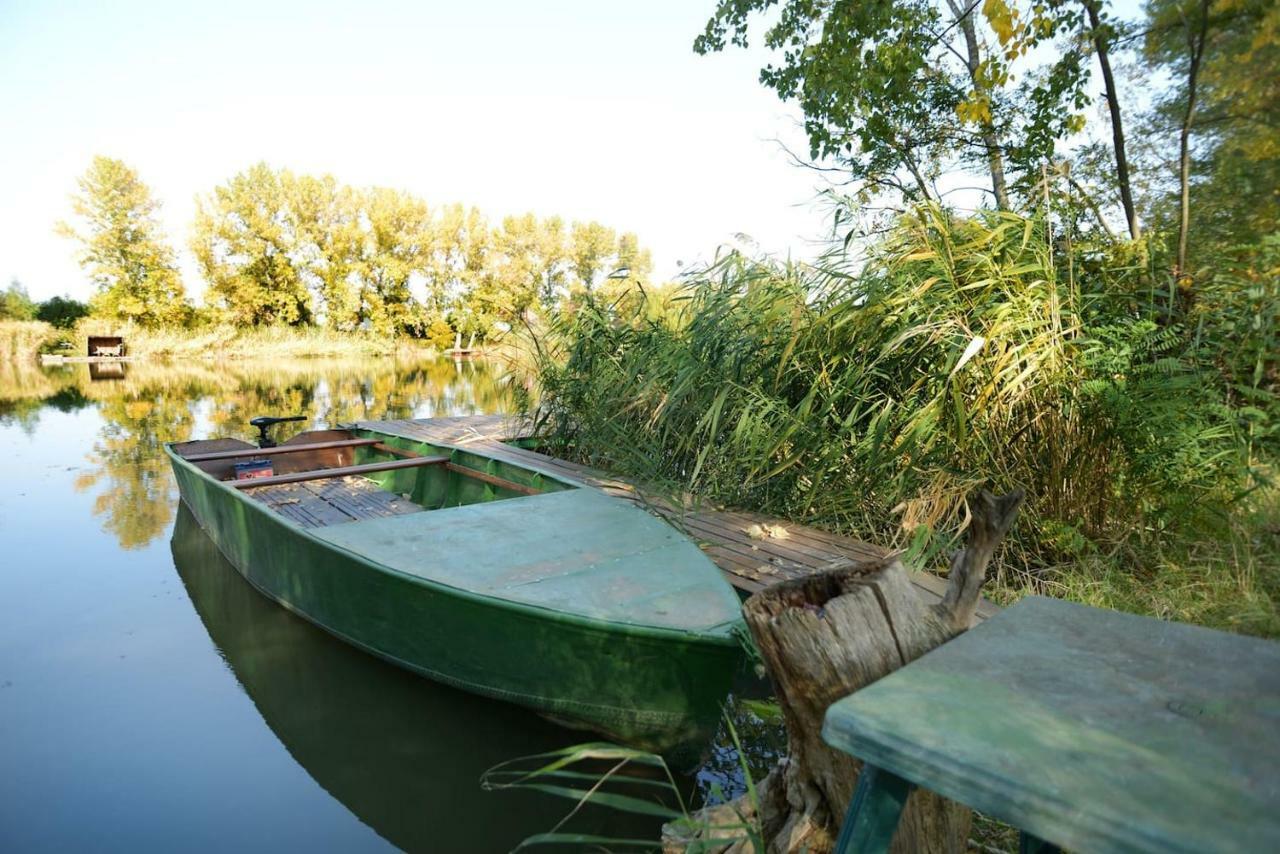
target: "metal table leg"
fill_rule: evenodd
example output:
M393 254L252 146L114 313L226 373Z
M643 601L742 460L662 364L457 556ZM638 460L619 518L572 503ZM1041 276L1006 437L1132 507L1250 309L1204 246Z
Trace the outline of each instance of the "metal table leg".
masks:
M1061 849L1057 846L1051 843L1046 842L1024 831L1020 831L1020 839L1019 850L1020 854L1061 854Z
M914 787L911 783L885 770L866 763L860 774L856 789L835 847L835 854L881 854L888 851L907 798Z

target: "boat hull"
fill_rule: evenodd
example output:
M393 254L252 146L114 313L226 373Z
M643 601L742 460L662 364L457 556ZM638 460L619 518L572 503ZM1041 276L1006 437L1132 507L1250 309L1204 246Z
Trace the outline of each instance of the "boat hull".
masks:
M351 644L423 676L485 696L520 704L563 723L590 729L627 744L667 753L686 753L707 741L718 723L721 705L743 661L738 640L722 632L703 634L608 623L480 595L401 573L325 543L260 503L245 498L170 452L181 495L197 522L234 567L264 595Z

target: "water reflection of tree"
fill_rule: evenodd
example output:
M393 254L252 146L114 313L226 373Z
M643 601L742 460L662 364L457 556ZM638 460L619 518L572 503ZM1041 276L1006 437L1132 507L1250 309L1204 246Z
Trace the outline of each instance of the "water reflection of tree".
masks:
M190 439L195 433L250 438L256 433L246 422L260 414L302 414L313 424L335 424L359 420L504 411L507 400L497 368L487 363L310 360L269 364L134 363L124 379L108 383L91 383L86 366L75 372L44 376L46 396L35 396L19 402L25 414L22 424L33 427L40 411L31 407L33 401L46 408L67 399L97 406L104 422L88 458L92 468L76 480L77 491L100 488L93 510L126 549L144 546L166 530L173 517L177 496L162 444ZM197 413L204 414L209 422L197 424ZM298 432L309 425L286 425Z
M79 391L76 371L65 369L43 369L34 363L18 359L0 359L0 426L16 424L28 435L33 434L38 423L40 411L48 406L67 412L89 404Z
M105 423L88 459L97 466L77 477L75 487L79 492L101 484L103 488L94 501L94 513L105 517L104 528L114 534L123 548L143 547L167 529L174 512L176 493L162 443L189 439L194 422L190 402L163 389L144 388L129 394L104 400L99 408Z
M725 718L712 744L710 752L696 774L697 789L702 800L711 804L732 800L746 792L746 774L756 783L764 778L786 751L786 731L781 719L781 713L772 699L754 700L731 696L724 710ZM762 686L751 686L750 693L759 693ZM734 734L742 749L741 755L734 743Z

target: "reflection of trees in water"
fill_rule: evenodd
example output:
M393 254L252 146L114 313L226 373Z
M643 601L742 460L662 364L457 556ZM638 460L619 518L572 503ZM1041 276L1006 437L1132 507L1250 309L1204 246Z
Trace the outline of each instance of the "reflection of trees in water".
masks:
M49 407L68 412L89 404L80 392L77 384L78 374L68 367L49 369L43 369L35 363L22 360L0 359L0 426L15 424L27 434L34 433L42 409Z
M13 418L29 433L34 430L42 410L52 407L67 409L96 406L104 422L88 458L93 467L76 480L77 491L101 488L93 509L125 549L144 546L167 529L178 499L162 444L194 438L197 412L206 412L210 422L200 432L251 439L256 433L247 420L261 414L302 414L314 422L332 424L367 419L501 412L508 402L498 369L489 363L437 360L428 362L304 360L258 365L250 363L134 363L124 378L108 383L90 381L87 365L66 366L33 374L32 394L5 396L19 389L0 387L0 418ZM309 424L285 425L295 432L309 428Z
M698 794L710 804L732 800L746 792L746 771L758 784L786 752L786 731L781 719L781 714L773 700L755 700L731 695L724 710L725 720L715 738L709 754L696 773ZM768 686L761 684L738 685L748 694L759 695L767 692ZM743 750L740 755L728 729L731 725Z
M189 403L177 395L158 394L149 389L141 389L136 393L109 399L99 404L104 423L88 459L96 467L78 476L74 485L79 492L99 485L103 487L94 502L94 514L105 517L104 528L114 534L123 548L143 547L166 529L173 516L176 491L162 447L162 443L189 439L194 421Z

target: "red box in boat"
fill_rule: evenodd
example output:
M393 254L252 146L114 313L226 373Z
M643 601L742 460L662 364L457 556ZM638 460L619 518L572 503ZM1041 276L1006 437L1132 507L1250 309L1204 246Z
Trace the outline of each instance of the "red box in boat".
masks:
M237 480L260 478L273 476L273 468L271 460L252 460L234 464L235 475Z

